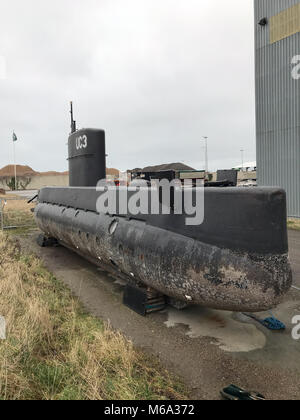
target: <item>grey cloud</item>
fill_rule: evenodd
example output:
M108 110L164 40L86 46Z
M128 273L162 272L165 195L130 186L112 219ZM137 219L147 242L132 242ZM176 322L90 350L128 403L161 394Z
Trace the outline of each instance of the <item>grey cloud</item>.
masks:
M210 168L230 167L240 162L240 149L244 147L246 160L255 160L255 144L253 23L252 0L229 0L225 2L218 0L163 0L86 0L64 0L48 2L44 0L0 0L0 55L6 56L8 67L8 79L0 82L0 140L1 144L0 167L11 162L11 131L15 129L20 139L17 146L19 163L31 165L36 170L67 170L65 142L69 131L68 102L72 99L75 104L76 117L80 125L104 128L107 132L108 165L122 169L181 160L200 169L204 164L203 135L209 136Z

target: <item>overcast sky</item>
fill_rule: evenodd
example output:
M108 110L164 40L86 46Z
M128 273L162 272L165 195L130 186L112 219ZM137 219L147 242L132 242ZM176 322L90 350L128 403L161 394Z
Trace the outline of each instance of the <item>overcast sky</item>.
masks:
M69 131L69 101L74 100L75 114L79 127L105 128L107 137L108 166L123 170L152 164L183 162L199 169L204 168L204 143L200 141L202 136L209 136L209 169L229 168L241 162L241 149L245 149L245 161L255 161L254 57L253 0L50 0L0 0L0 56L5 57L7 65L7 78L0 81L0 167L12 162L12 133L14 129L19 139L17 146L17 163L29 165L38 171L67 170L67 153L66 144Z

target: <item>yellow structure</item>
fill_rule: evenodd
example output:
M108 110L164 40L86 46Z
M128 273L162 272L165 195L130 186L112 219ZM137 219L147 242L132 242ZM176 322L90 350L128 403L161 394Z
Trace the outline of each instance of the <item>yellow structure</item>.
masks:
M284 39L299 32L300 32L300 3L294 6L289 8L274 16L270 18L270 43L272 44L279 41Z

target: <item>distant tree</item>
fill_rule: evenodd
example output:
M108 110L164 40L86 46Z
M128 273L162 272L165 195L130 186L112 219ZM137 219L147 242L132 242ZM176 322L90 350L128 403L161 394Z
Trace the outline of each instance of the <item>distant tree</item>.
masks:
M19 183L18 179L16 184L15 179L13 176L10 180L6 180L6 184L11 191L15 191L15 190L19 189Z
M31 178L27 178L24 180L22 181L24 182L20 181L20 185L22 190L26 190L26 189L31 182Z

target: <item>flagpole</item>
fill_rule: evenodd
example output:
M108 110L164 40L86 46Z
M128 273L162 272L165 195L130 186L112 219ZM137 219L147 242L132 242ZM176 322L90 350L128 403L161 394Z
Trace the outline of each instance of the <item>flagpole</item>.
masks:
M13 147L14 163L14 167L15 183L15 190L17 190L17 177L16 162L16 157L15 146L15 142L13 139Z

